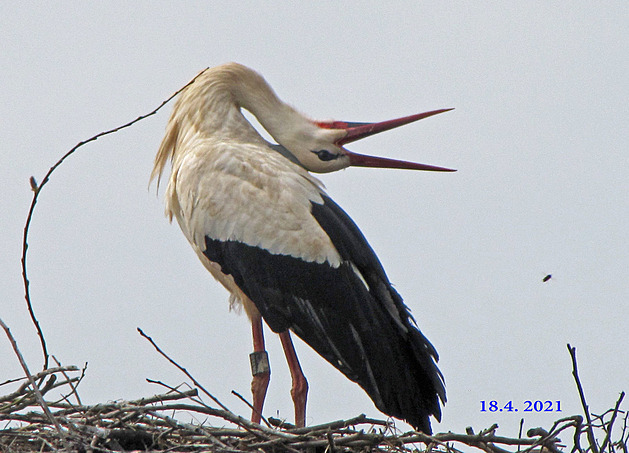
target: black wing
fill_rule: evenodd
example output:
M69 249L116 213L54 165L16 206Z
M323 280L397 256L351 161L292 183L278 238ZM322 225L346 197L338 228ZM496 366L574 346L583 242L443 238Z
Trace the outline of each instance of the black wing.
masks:
M413 318L399 295L391 285L377 257L358 228L345 212L327 196L323 196L324 204L312 203L312 214L334 243L343 261L339 267L335 268L326 263L310 262L287 255L274 255L263 249L247 245L237 241L221 241L206 237L206 249L204 253L208 259L221 265L222 272L233 276L235 282L254 303L271 329L280 332L290 329L350 379L358 383L370 396L378 408L386 414L405 420L418 429L430 434L430 414L440 421L441 413L439 401L446 402L443 378L435 363L439 359L435 349L417 327Z

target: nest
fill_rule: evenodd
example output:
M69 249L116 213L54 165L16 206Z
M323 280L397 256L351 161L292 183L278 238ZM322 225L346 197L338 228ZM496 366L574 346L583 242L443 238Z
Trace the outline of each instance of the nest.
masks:
M470 427L465 434L443 433L430 436L419 432L399 432L392 421L372 419L363 415L347 420L341 420L304 428L296 428L277 419L265 420L266 425L259 425L229 411L212 407L202 401L197 388L171 388L158 381L169 390L163 394L131 401L118 401L92 405L83 405L76 388L86 372L74 366L57 366L25 378L8 381L0 385L20 385L16 390L0 398L0 418L6 425L0 432L0 450L7 453L44 451L101 452L138 450L156 452L306 452L415 452L420 451L453 452L468 451L472 448L487 452L502 453L513 451L559 452L565 449L558 436L563 432L573 442L572 451L600 453L604 451L627 451L627 414L619 441L582 447L580 438L587 437L588 426L579 415L560 419L547 431L540 428L529 430L526 437L513 438L498 436L496 425L475 434ZM623 411L607 412L607 420L602 415L597 426L607 429L607 440L611 432L610 415L615 416ZM47 394L66 393L55 400L48 400ZM32 382L36 383L37 390L33 389Z

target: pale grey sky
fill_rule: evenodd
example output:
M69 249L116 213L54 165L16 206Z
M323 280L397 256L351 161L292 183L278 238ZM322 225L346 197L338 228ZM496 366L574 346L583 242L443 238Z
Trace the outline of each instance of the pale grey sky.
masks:
M205 67L236 60L261 72L284 100L313 117L357 121L376 121L449 106L457 110L353 144L354 151L457 168L453 175L355 168L322 177L330 194L358 223L425 333L439 351L449 397L441 424L432 423L436 431L482 428L498 421L503 434L515 434L522 413L480 413L480 400L512 401L521 408L524 400L561 400L563 413L525 414L526 428L581 411L565 343L577 346L581 376L592 411L610 409L621 390L629 391L629 282L628 85L629 2L400 2L396 4L319 2L316 7L294 2L144 2L63 2L40 7L38 2L0 4L0 120L2 211L0 218L0 316L11 328L33 370L42 364L39 344L25 307L20 270L21 233L31 198L28 177L42 178L49 167L77 142L148 112ZM147 189L149 173L172 106L168 106L156 116L82 148L56 172L40 198L31 231L29 257L33 302L50 349L64 364L90 365L79 392L87 403L149 395L162 390L145 382L146 376L175 384L184 380L134 329L141 327L231 409L246 416L250 413L229 391L249 392L250 326L245 316L228 312L227 294L204 270L177 227L164 219L162 195ZM365 393L302 344L296 345L311 386L307 424L366 414L380 416ZM267 333L273 375L265 414L292 418L290 380L278 339ZM0 340L0 382L22 373L7 341Z

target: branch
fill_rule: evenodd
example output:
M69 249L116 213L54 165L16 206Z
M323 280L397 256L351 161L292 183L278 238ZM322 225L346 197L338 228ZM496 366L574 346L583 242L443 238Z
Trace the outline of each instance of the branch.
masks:
M232 389L231 393L241 400L244 403L253 411L256 411L260 416L263 422L269 427L271 427L271 425L267 419L262 414L257 411L252 404L248 401L239 393Z
M599 453L595 438L593 433L591 416L589 410L588 406L586 402L584 392L578 375L576 353L576 349L569 344L567 344L567 347L571 356L572 360L573 369L572 373L574 377L580 397L586 418L587 422L586 430L589 443L591 448L594 453Z
M87 366L87 362L82 370L81 376L78 379L76 383L71 382L69 377L66 372L62 370L62 373L68 382L72 390L68 395L63 397L69 404L69 397L73 395L76 397L78 405L83 405L77 391L78 386L84 377ZM54 355L52 357L59 368L61 365Z
M191 379L193 383L215 402L224 410L230 412L228 408L225 406L216 398L205 389L187 370L172 359L165 353L159 347L150 336L146 335L138 326L137 330L141 336L148 340L158 352L172 364L185 374L187 377Z
M71 155L79 148L86 144L96 140L101 137L115 133L157 113L160 109L196 80L207 68L198 74L189 82L164 101L156 108L152 111L122 125L106 131L101 132L86 140L80 142L60 158L48 171L39 185L37 183L34 177L31 176L30 181L31 188L33 192L33 197L27 217L24 229L22 245L22 254L21 263L26 303L32 321L35 326L39 337L44 358L43 369L47 369L48 365L49 357L43 332L35 315L31 300L30 289L30 284L27 272L27 262L28 236L33 215L39 196L43 188L48 182L53 172Z
M0 318L0 325L4 330L24 371L24 372L30 383L34 391L39 404L50 422L54 425L61 438L65 444L66 434L57 420L52 414L40 391L40 390L36 383L34 378L31 374L25 361L17 345L16 341L7 325Z
M618 400L617 401L613 411L612 417L608 425L607 433L605 438L601 446L601 451L605 451L608 442L610 442L611 435L612 429L613 424L617 416L619 409L619 407L625 395L625 391L622 391Z

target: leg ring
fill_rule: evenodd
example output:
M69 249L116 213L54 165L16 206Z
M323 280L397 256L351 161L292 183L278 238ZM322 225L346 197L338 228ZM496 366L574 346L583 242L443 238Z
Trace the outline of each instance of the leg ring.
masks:
M250 354L250 361L251 365L252 375L255 376L262 374L270 374L270 368L267 351L256 351Z

